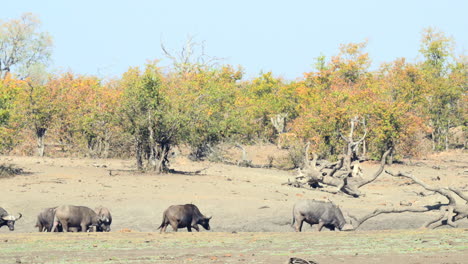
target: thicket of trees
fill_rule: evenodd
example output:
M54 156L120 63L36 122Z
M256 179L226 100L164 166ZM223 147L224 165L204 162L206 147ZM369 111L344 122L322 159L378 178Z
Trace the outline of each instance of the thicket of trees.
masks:
M366 132L366 138L359 151L371 158L380 158L389 147L394 147L394 155L409 156L421 154L427 142L434 151L445 150L453 147L454 128L463 135L458 147L466 147L467 110L467 57L453 53L454 41L441 32L430 28L423 31L421 42L422 61L411 62L403 58L384 64L377 70L370 70L371 59L366 50L366 42L341 45L336 56L330 58L318 57L314 69L295 81L288 81L275 77L273 73L261 73L256 79L244 80L242 69L208 60L201 54L183 51L178 57L165 52L174 67L161 68L156 61L143 66L131 68L118 79L104 81L94 76L83 76L72 72L51 73L44 70L51 51L51 42L48 34L39 32L40 21L32 15L24 15L21 19L9 21L0 25L0 146L3 153L49 155L77 155L95 157L135 156L140 169L160 172L168 170L169 156L175 145L189 145L193 159L203 159L218 143L227 141L248 143L269 141L275 143L288 137L300 144L309 141L315 152L324 157L333 157L343 153L348 145L344 139L349 132L351 120L355 120L354 135L358 137ZM193 42L189 41L185 47L193 49Z

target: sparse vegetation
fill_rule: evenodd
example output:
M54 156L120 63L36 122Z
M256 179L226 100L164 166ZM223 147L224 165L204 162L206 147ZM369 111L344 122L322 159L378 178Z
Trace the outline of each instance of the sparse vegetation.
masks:
M300 257L306 259L312 259L318 263L342 263L344 257L365 264L375 263L377 257L380 263L408 262L408 259L430 263L450 262L460 263L465 260L467 247L465 242L467 238L466 232L457 232L453 230L436 230L428 232L416 232L412 230L401 230L377 233L360 232L348 237L348 233L323 232L319 235L303 233L240 233L236 234L214 233L203 233L191 234L183 233L163 235L148 233L139 233L75 234L71 236L59 236L52 234L30 234L22 236L3 235L1 252L4 261L14 263L28 263L32 261L39 263L154 263L208 263L212 262L233 263L257 262L284 263L291 257Z
M23 173L23 169L21 168L19 168L13 165L7 165L4 164L0 165L0 178L6 178L15 176L20 174Z

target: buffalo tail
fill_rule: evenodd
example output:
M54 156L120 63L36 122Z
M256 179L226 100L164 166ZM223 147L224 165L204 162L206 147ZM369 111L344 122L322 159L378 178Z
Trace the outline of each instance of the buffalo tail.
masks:
M157 229L157 230L161 229L165 224L166 220L167 220L166 215L164 212L163 219L161 224Z

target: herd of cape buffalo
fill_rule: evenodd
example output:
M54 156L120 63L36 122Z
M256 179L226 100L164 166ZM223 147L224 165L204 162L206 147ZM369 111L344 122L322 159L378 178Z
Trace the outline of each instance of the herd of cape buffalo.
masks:
M63 205L62 206L47 208L43 209L37 216L36 226L39 232L111 232L112 216L109 209L101 206L94 209L85 206ZM294 204L292 213L293 215L292 224L296 232L302 232L303 221L311 225L317 224L319 232L323 227L333 230L351 230L352 226L346 222L340 208L331 202L327 202L312 200L300 200ZM163 213L163 218L159 228L161 233L166 231L167 226L171 226L175 232L179 228L187 228L188 232L191 232L192 228L199 232L198 224L207 230L210 230L210 221L212 217L207 217L202 214L196 205L190 204L184 205L173 205L167 208ZM0 228L7 225L11 232L14 228L15 222L22 218L22 213L17 216L8 214L4 209L0 207Z

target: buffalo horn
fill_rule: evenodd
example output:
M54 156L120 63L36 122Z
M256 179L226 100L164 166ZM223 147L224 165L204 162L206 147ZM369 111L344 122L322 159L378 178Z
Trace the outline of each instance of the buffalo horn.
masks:
M8 216L3 216L2 219L6 221L16 221L16 218L12 215L6 215Z

